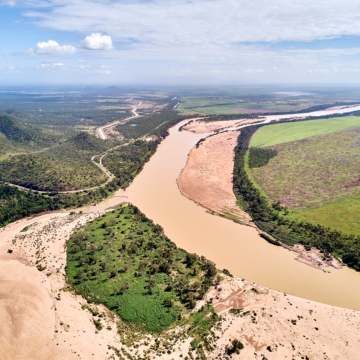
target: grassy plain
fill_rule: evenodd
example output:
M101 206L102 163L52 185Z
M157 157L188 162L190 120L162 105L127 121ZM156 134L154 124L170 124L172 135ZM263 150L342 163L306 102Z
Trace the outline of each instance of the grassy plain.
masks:
M251 146L255 147L268 146L285 142L294 141L313 136L325 134L353 128L360 127L360 117L352 116L345 117L322 119L309 121L275 124L262 127L257 131L252 140Z
M343 232L345 234L353 234L357 235L360 234L360 194L351 197L331 204L324 205L314 209L309 209L299 210L288 214L286 218L290 220L306 221L315 224L319 224L326 227Z
M287 143L271 146L279 154L269 162L266 166L254 169L252 173L256 181L267 194L274 203L279 200L282 204L295 209L308 208L313 208L345 199L360 193L359 179L360 175L360 162L359 129L333 133Z

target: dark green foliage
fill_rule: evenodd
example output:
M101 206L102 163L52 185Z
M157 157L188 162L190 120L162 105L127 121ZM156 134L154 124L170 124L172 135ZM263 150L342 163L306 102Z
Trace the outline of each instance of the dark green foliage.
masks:
M226 346L226 350L229 355L233 354L234 353L239 354L240 352L244 347L244 346L238 339L234 339L231 344L231 346L229 345Z
M10 152L32 151L51 146L59 142L60 138L54 135L51 131L47 131L37 126L26 124L20 120L8 115L0 115L0 154L4 154Z
M252 168L256 168L261 167L267 165L269 161L277 155L277 151L272 149L254 148L250 148L249 151L249 167Z
M189 320L191 325L187 333L195 339L191 342L191 346L193 350L200 348L205 347L208 352L214 350L209 341L208 337L211 329L220 318L216 313L213 307L208 305L209 306L203 306L199 311L194 313L190 315ZM214 336L214 332L210 335Z
M127 146L123 146L105 156L102 162L105 167L120 181L123 187L131 182L136 174L140 172L145 164L155 152L159 143L158 141L150 141L150 142L138 140Z
M34 214L49 210L57 210L62 206L55 199L31 192L22 191L14 187L0 184L0 227L1 227L9 223Z
M345 235L338 231L329 229L317 224L313 224L305 222L290 221L283 217L281 211L275 209L279 209L278 203L272 206L267 199L254 185L248 176L247 169L246 158L249 142L252 136L261 125L248 127L243 129L238 139L238 144L235 150L234 181L234 191L241 204L245 211L249 213L258 227L269 234L276 239L289 245L302 244L309 250L312 246L324 251L324 254L330 254L341 257L345 264L360 272L360 236L349 235Z
M98 331L101 331L103 327L100 321L99 321L95 319L93 319L93 322L95 326Z
M192 308L196 299L201 299L213 281L216 270L214 264L203 257L194 256L190 266L186 260L187 253L177 248L175 244L163 235L162 228L157 226L134 206L128 205L117 209L91 222L83 229L72 236L68 243L67 272L69 283L73 285L75 290L90 302L104 304L110 309L116 311L125 322L141 325L151 332L159 332L167 328L178 319L179 315L188 308ZM194 276L194 267L200 270Z
M133 119L123 124L119 125L116 129L125 136L126 139L135 139L147 135L155 135L160 138L160 137L165 138L168 134L168 129L176 124L181 121L190 117L183 116L168 106L158 112L153 113Z

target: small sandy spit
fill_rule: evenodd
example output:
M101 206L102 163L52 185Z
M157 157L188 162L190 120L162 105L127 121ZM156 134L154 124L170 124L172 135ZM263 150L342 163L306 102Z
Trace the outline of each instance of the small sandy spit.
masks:
M256 122L261 122L264 120L254 119L243 119L239 120L219 121L208 122L200 119L201 120L195 120L191 121L180 129L183 130L199 134L202 133L210 133L214 131L218 131L239 126L245 125Z

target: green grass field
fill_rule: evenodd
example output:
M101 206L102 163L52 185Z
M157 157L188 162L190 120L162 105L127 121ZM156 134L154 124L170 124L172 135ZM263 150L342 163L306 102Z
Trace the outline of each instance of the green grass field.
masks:
M276 124L265 126L259 129L254 136L252 140L251 146L255 147L264 146L268 146L310 137L353 128L360 127L360 117L352 116L347 117L333 118L327 119L323 119L308 121Z
M268 195L273 202L280 200L282 204L295 209L313 208L354 196L360 192L360 187L357 183L360 177L360 155L359 136L360 130L356 129L322 135L292 142L284 143L272 146L279 154L266 165L252 170L255 180Z
M342 232L346 234L353 234L357 235L360 234L360 194L341 201L311 209L301 210L291 213L285 217L292 220L304 221L328 227Z

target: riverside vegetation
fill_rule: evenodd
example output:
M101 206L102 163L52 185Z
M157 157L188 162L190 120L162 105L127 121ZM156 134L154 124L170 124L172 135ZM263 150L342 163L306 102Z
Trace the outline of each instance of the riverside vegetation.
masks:
M249 167L249 158L250 160L250 166L264 166L275 154L274 150L264 149L248 149L250 140L253 135L262 125L258 125L243 129L238 139L238 144L235 149L234 184L234 191L243 209L248 212L258 227L279 241L289 245L302 244L308 249L315 247L321 250L325 258L329 258L330 254L336 257L340 257L344 263L360 272L360 236L344 234L337 230L331 230L330 228L304 221L290 220L285 216L289 213L288 209L281 206L279 202L271 203L260 188L254 182Z
M204 350L212 351L212 342L217 339L211 330L221 319L210 304L203 306L199 311L193 311L196 305L196 300L201 300L213 283L220 282L222 278L219 274L213 262L180 249L164 235L162 228L149 219L136 207L130 204L107 213L89 223L71 236L67 244L67 265L66 270L69 283L77 293L83 296L89 304L102 304L119 315L125 324L134 326L133 331L158 334L177 326L186 328L187 335L193 337L191 349L196 350L201 359L205 358ZM101 326L97 323L99 331Z

